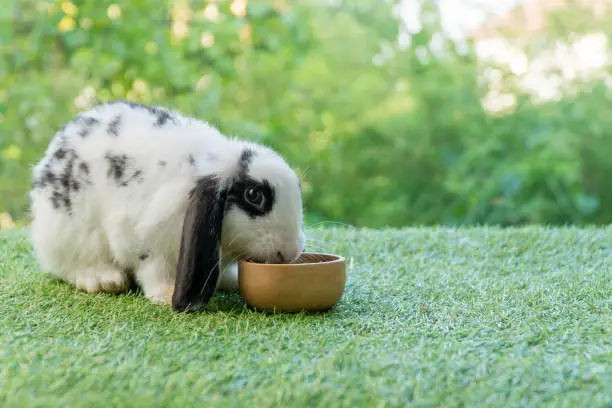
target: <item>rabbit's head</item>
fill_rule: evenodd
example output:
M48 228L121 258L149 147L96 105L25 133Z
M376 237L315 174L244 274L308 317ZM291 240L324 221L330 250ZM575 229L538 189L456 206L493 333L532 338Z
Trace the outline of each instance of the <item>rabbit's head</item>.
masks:
M249 143L236 143L236 149L219 153L218 157L208 153L206 160L219 160L222 165L215 171L200 177L191 193L185 217L172 304L174 311L198 310L207 304L215 290L223 264L233 260L246 259L259 262L286 263L294 261L304 249L304 241L301 186L298 177L282 157L269 148Z

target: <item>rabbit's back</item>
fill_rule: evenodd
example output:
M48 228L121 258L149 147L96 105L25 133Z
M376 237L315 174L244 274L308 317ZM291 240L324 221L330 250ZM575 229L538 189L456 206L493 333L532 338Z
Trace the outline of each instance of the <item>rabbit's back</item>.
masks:
M80 265L112 262L123 268L134 268L153 251L167 255L169 263L176 254L183 214L188 194L201 168L196 166L208 149L218 149L226 140L219 132L205 124L165 109L122 102L102 105L83 113L69 123L54 136L42 159L33 170L33 182L31 192L32 240L42 266L71 281L76 279Z

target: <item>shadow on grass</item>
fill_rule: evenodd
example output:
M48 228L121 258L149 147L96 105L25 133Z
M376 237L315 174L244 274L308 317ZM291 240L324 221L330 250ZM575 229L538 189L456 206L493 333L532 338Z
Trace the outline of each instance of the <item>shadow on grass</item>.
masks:
M240 294L239 292L224 292L214 295L209 304L204 310L205 313L224 312L237 312L241 311L245 308L251 312L252 312L264 315L282 315L289 316L293 315L312 316L318 316L328 314L335 309L334 308L318 311L298 311L294 312L274 311L267 311L256 308L248 304Z
M320 316L333 313L336 308L334 307L325 310L315 311L298 311L294 312L274 311L269 311L258 309L248 304L238 291L234 292L217 292L211 299L208 305L202 310L190 313L195 315L202 314L220 313L239 314L245 310L265 316L277 316L281 315L286 316L298 315L303 316ZM145 300L143 289L136 282L132 280L131 285L127 291L119 293L88 293L52 275L46 275L42 281L37 282L37 286L56 289L68 296L76 296L73 301L89 304L103 297L112 302L114 299L121 300L119 303L125 306L134 302L139 302Z

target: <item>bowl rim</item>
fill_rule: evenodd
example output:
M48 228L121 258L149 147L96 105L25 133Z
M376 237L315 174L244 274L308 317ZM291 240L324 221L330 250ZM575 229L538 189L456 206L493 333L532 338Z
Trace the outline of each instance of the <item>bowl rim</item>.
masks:
M277 267L294 268L303 266L322 265L328 265L332 264L345 262L345 257L341 255L323 252L314 252L304 251L299 255L301 256L305 254L309 255L322 256L334 258L326 261L314 262L286 263L262 263L245 260L241 260L238 262L245 265L249 265L265 267Z

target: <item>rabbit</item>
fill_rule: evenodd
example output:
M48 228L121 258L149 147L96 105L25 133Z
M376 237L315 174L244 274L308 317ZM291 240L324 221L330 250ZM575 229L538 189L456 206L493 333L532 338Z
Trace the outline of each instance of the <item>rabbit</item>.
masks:
M36 258L42 268L64 281L87 292L125 292L134 281L140 286L145 297L154 304L169 305L175 312L203 310L217 290L238 291L238 260L245 259L257 262L293 263L305 249L301 183L296 173L279 153L261 144L226 136L212 125L168 108L125 101L114 101L100 104L80 113L53 136L42 158L32 169L32 185L29 193L31 218L30 237Z

